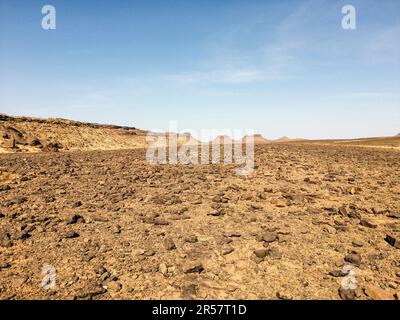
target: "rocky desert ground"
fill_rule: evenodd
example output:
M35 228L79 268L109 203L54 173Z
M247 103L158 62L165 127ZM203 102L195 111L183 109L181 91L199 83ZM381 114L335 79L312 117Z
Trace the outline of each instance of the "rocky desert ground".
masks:
M235 175L235 165L152 165L145 160L146 148L132 148L128 150L66 150L59 152L12 152L0 154L0 299L346 299L374 299L395 300L400 298L400 137L356 141L304 141L257 144L255 150L255 172L250 176Z

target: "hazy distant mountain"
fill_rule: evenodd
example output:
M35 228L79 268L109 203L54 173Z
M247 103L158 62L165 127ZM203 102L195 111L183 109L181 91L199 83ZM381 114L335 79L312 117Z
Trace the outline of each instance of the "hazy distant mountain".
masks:
M286 136L284 136L275 140L272 141L275 142L282 142L299 141L305 141L308 139L298 138L290 138Z
M257 144L270 143L271 141L265 138L260 134L254 134L252 137L255 144ZM251 136L245 136L242 138L242 142L245 143Z

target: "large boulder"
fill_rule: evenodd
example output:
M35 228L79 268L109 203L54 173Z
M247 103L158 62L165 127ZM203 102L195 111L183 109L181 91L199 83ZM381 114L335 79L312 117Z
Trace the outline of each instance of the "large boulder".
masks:
M8 126L2 128L2 134L3 138L13 140L15 140L15 144L17 144L26 145L27 143L26 139L23 134L23 133L18 130L18 129Z
M47 152L58 152L60 148L61 149L63 148L61 144L57 142L49 142L51 143L47 143L42 149L42 151Z
M28 136L26 140L28 145L31 146L38 147L42 147L42 145L41 141L37 138L33 136Z

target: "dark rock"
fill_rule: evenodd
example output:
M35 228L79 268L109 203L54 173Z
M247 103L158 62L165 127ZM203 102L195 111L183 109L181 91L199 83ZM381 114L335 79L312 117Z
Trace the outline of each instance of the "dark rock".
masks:
M80 215L77 214L73 216L67 223L68 225L72 224L81 223L85 223L85 219Z
M224 235L226 237L234 238L238 238L242 236L241 235L239 232L232 231L230 232L225 232Z
M56 199L56 198L52 196L46 196L44 199L45 202L47 203L51 203L57 200Z
M61 148L62 150L62 145L59 143L55 142L51 142L47 144L42 148L43 153L44 152L58 152Z
M184 264L182 268L182 271L187 274L192 273L201 273L204 269L202 264L198 262L194 261L192 261Z
M377 226L378 225L374 224L368 220L366 219L361 219L360 224L361 225L368 228L377 228Z
M169 222L165 220L159 218L155 218L152 223L155 225L169 225Z
M400 249L400 241L397 239L389 235L386 235L385 241L389 244L397 249Z
M105 273L106 272L107 272L106 268L102 265L101 264L94 267L94 272L97 274L101 275Z
M400 219L400 213L398 212L392 212L392 211L388 213L388 217L396 219Z
M79 237L79 234L77 232L73 231L69 231L64 234L64 238L71 239L71 238L75 238Z
M4 186L0 186L0 192L3 191L7 191L11 189L12 188L8 185L2 185Z
M81 201L77 201L72 204L72 208L76 208L82 206L82 202Z
M329 275L333 277L344 277L348 275L348 272L344 272L343 270L336 270L329 273Z
M0 262L0 269L5 269L11 267L11 264L7 262Z
M37 138L36 137L29 136L26 141L28 145L32 146L36 146L37 147L42 146L42 145L41 141Z
M16 204L20 204L24 203L28 201L28 198L24 196L18 196L20 197L16 197L13 202Z
M216 217L221 216L225 215L224 214L224 212L220 210L216 210L218 211L214 211L207 214L207 215Z
M23 240L25 240L31 237L31 234L29 232L23 231L25 232L21 232L18 236L18 239Z

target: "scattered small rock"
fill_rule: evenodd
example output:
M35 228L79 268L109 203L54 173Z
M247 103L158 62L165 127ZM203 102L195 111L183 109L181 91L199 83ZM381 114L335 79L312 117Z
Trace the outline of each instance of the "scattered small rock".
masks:
M76 295L77 298L82 299L91 299L96 296L99 295L104 294L106 291L106 289L101 286L97 284L89 284L78 292Z
M360 225L361 225L368 228L377 228L377 225L366 219L361 219L360 221Z
M183 299L188 299L196 296L197 292L197 285L193 284L188 284L190 285L184 285L181 289L181 294Z
M165 249L170 251L171 250L177 249L176 248L176 246L172 238L168 237L164 239L164 245Z
M106 287L107 291L109 291L115 293L119 292L122 288L122 284L120 282L116 281L111 281L107 283Z
M201 273L204 269L202 264L196 261L192 261L185 263L182 268L183 272L187 274L192 273Z
M70 219L69 220L67 223L68 225L72 224L81 223L85 223L85 219L80 215L77 214L75 215Z
M400 241L397 239L389 235L386 235L385 241L389 244L397 249L400 249Z
M114 234L120 234L122 229L120 225L113 225L111 228L111 232Z
M354 240L353 242L352 240L352 245L355 247L363 247L363 243L362 242L358 240Z
M344 270L336 270L329 273L329 275L333 277L344 277L348 275L348 273L343 271Z
M265 232L262 236L262 241L266 242L267 243L271 243L277 240L278 236L279 235L275 232Z
M339 295L342 300L355 300L356 298L356 294L355 290L351 289L346 289L342 287L340 287L339 290Z
M151 250L146 250L143 254L143 255L148 257L153 256L157 253L155 251L150 249Z
M367 296L373 300L395 300L394 295L393 293L387 290L384 290L377 286L370 285L366 285L368 286L365 286L364 291Z
M7 262L0 262L0 269L5 269L11 267L11 264Z
M254 252L255 256L261 259L264 259L268 254L268 249L262 248L260 249L258 249L254 250Z
M352 252L346 256L344 260L352 264L357 267L361 265L362 258L361 260L361 255L355 252Z
M392 211L388 213L388 217L396 219L400 219L400 213L398 212L392 212Z
M224 214L224 212L220 210L216 210L218 211L213 211L207 214L207 215L216 217L221 216L225 215Z
M186 236L184 239L185 242L190 243L194 243L198 242L198 240L197 236L193 235L188 235L190 236Z
M8 185L3 185L5 186L0 186L0 193L2 191L6 191L11 189L12 188Z
M72 208L77 208L81 206L82 206L82 202L81 201L77 201L72 204Z
M168 274L168 269L165 263L161 263L159 266L159 272L165 276Z
M70 239L79 237L79 234L77 232L73 231L69 231L64 234L64 238Z
M235 231L230 231L232 232L225 232L224 235L225 237L232 238L237 238L241 237L241 234L240 233Z
M234 251L234 248L232 246L226 245L222 247L222 255L228 255Z
M153 224L156 225L162 226L163 225L169 225L169 222L163 219L157 218L156 217L153 221Z

